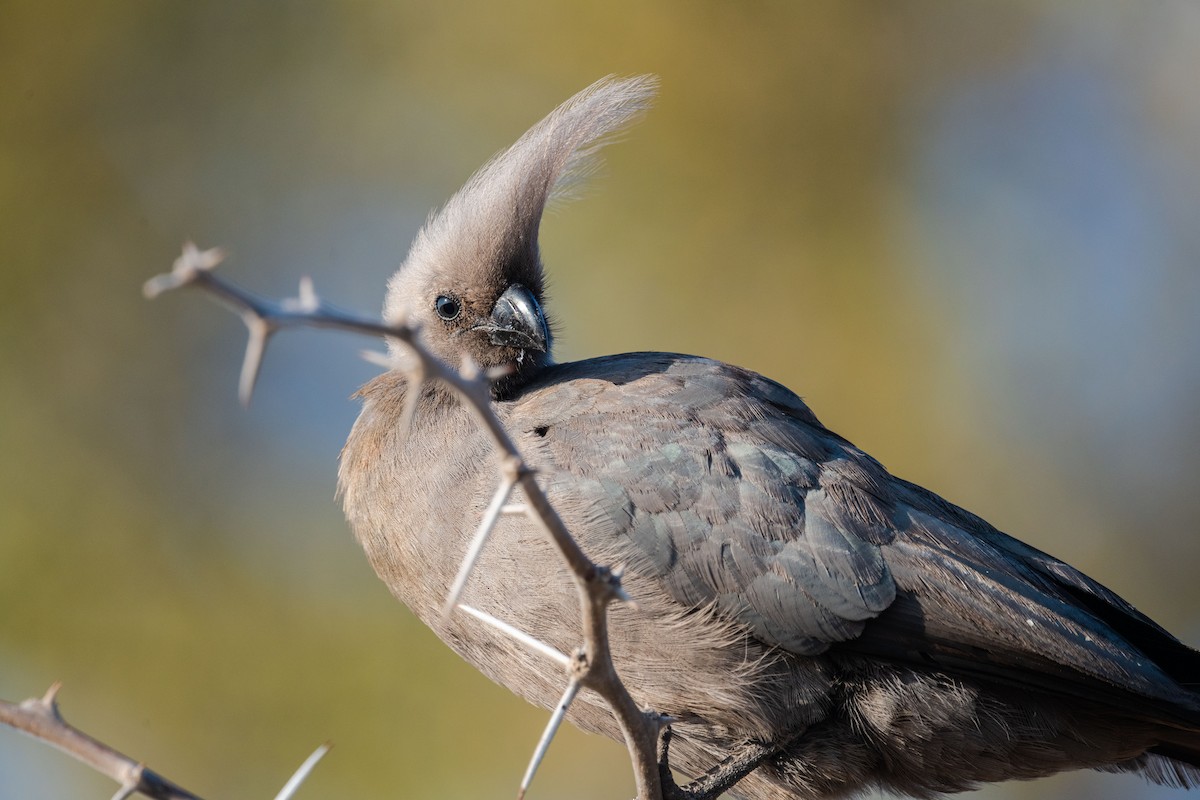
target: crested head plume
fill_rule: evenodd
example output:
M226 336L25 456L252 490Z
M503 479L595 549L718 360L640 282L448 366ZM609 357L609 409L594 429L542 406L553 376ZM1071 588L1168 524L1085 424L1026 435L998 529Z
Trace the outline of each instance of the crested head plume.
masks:
M541 286L541 269L537 235L543 211L551 200L564 199L595 169L597 151L616 133L647 110L657 86L657 77L647 75L621 79L605 77L572 97L526 132L517 142L491 159L436 213L431 216L416 238L403 265L390 282L383 315L390 323L406 320L414 288L426 285L431 276L450 272L519 267L526 282Z

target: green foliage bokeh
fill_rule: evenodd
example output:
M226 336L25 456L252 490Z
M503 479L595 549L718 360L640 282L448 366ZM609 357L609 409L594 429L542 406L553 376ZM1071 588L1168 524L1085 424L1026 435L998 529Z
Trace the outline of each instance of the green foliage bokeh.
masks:
M686 350L738 362L804 393L822 419L889 465L1104 580L1185 637L1196 630L1197 502L1187 477L1154 508L1113 486L1105 464L1054 438L1009 436L995 419L1029 414L978 388L997 365L955 356L966 318L937 286L914 279L912 172L923 112L967 81L1019 67L1046 28L1138 22L1117 3L1051 10L1032 3L598 3L214 2L8 0L0 12L0 697L22 699L61 679L67 718L206 797L267 798L321 740L337 745L300 797L497 797L514 790L545 718L466 668L385 593L356 548L333 497L338 442L355 414L350 394L371 370L355 361L355 345L304 335L274 344L253 410L239 410L232 392L241 345L239 322L197 295L142 299L140 282L168 268L185 237L234 251L225 274L266 294L285 295L305 271L332 300L372 311L416 227L475 167L567 96L605 74L659 73L663 96L644 124L607 151L606 170L583 202L547 216L542 239L566 358L637 349ZM569 732L555 746L531 797L627 797L633 787L620 746ZM107 782L0 729L0 797L106 797ZM1114 43L1112 68L1146 76L1143 110L1155 137L1180 139L1195 123L1173 117L1172 84ZM1141 785L1078 777L986 791L989 797L1048 797ZM1200 466L1195 415L1179 416L1172 463ZM1191 292L1188 274L1163 285Z

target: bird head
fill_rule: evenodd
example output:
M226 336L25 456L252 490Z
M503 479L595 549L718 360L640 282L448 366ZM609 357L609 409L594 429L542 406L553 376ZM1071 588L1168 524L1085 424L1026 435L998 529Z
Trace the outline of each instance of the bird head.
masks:
M545 283L538 239L540 223L547 204L564 198L594 168L596 152L608 137L638 116L648 106L657 82L651 76L624 79L605 78L568 100L480 169L420 230L403 264L390 281L384 311L385 322L417 326L424 346L453 367L468 359L482 369L502 368L508 375L496 384L498 393L512 392L551 361L552 327L545 311Z

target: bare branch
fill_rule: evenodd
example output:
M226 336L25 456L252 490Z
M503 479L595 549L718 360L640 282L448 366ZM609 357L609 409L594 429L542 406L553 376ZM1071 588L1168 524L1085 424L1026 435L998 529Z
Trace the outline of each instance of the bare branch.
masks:
M410 328L387 326L381 322L359 318L341 311L323 302L317 295L310 280L306 278L301 283L298 297L277 302L260 298L218 277L212 270L226 257L224 251L219 248L202 251L189 242L176 260L170 273L156 276L144 283L143 292L149 298L154 298L165 292L190 286L201 288L239 315L248 328L249 336L238 390L244 402L248 402L262 361L268 339L278 330L300 326L333 328L399 339L411 347L416 333ZM457 373L445 367L444 372L457 378Z
M160 800L201 800L198 796L182 788L130 758L67 723L60 714L56 700L61 684L55 682L42 698L30 698L18 704L0 701L0 722L48 744L71 756L118 783L120 787L113 798L127 798L136 792Z
M320 301L310 283L302 283L298 299L277 303L260 299L215 276L211 271L224 256L221 250L200 251L189 242L170 273L148 280L144 290L150 298L171 289L193 286L206 290L241 315L250 332L239 394L248 401L269 336L277 330L301 325L332 328L383 336L403 343L415 357L408 376L418 384L431 379L452 388L494 442L507 475L514 475L526 498L525 509L558 547L575 578L580 593L583 643L577 663L572 665L572 680L598 693L610 706L622 730L632 760L639 800L657 800L663 796L657 753L661 719L657 714L641 711L622 684L612 662L607 629L607 607L614 600L628 601L617 572L593 563L580 548L549 501L492 406L487 379L496 375L480 376L477 366L467 363L457 371L436 358L421 345L416 330L406 325L392 326L346 314ZM488 513L481 526L473 552L480 549L500 512L513 513L505 504L512 488L504 485L510 478L503 476ZM469 557L460 570L461 584L469 574L474 559ZM460 586L448 601L451 606Z

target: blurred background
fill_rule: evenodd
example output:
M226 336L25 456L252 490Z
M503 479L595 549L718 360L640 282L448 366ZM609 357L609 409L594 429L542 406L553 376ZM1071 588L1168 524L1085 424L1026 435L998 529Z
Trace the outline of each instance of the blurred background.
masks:
M305 274L331 302L373 314L417 227L476 167L568 96L605 74L658 73L663 81L658 107L608 157L587 198L546 218L542 232L564 360L641 348L702 353L756 369L801 392L822 420L890 467L1101 579L1192 645L1200 645L1200 414L1200 6L1190 0L1149 3L927 2L406 3L5 0L0 6L0 698L24 699L59 678L68 719L208 798L268 798L319 742L337 744L299 797L488 798L513 792L546 718L464 666L385 592L353 542L333 494L338 451L358 410L349 395L376 371L356 355L369 342L334 333L294 332L274 342L251 410L234 399L244 331L237 319L196 293L143 301L140 283L169 267L185 238L231 250L222 274L268 296L290 295ZM570 731L556 741L530 798L628 798L633 784L620 746ZM0 729L0 798L109 797L112 784L44 746ZM977 799L1181 797L1125 776L1084 773L981 790Z

